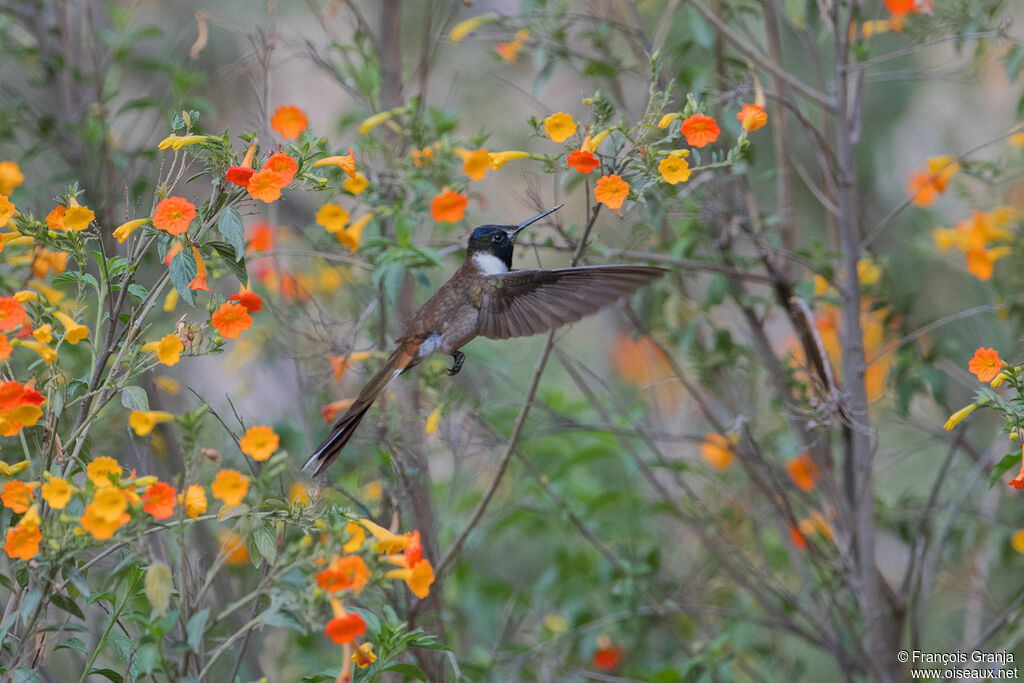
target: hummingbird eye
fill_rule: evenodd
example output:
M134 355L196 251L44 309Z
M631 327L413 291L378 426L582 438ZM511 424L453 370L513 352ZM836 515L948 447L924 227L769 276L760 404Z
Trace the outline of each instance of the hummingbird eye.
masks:
M500 243L505 240L506 235L502 232L499 232L494 234L493 238L492 238L495 243Z

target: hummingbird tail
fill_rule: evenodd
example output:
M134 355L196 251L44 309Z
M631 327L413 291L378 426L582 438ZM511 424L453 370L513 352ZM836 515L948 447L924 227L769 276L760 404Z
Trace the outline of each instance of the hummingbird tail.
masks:
M388 359L384 366L364 385L358 397L348 409L335 423L330 432L304 464L302 470L313 469L313 476L320 475L338 456L373 403L394 379L413 364L415 354L402 344Z

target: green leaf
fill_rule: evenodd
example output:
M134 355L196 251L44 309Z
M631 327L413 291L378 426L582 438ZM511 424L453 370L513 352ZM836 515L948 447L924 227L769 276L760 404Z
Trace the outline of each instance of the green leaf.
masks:
M75 601L61 594L55 594L50 597L50 602L54 605L63 610L82 620L85 620L85 615Z
M242 285L247 285L249 280L244 259L235 261L233 253L234 247L227 243L216 241L212 241L206 244L213 248L222 257L229 268Z
M158 647L153 643L145 643L140 647L136 653L135 660L138 664L140 670L147 674L151 674L156 668L160 659L160 653Z
M11 679L12 683L38 683L42 681L41 675L36 671L24 666L18 666L12 673Z
M55 650L64 649L72 649L87 655L89 654L89 650L84 641L76 637L72 637L67 640L56 647Z
M235 207L229 207L223 211L218 223L218 230L232 246L234 250L234 257L237 262L243 260L245 249L245 241L244 228L241 216Z
M117 672L111 669L98 669L94 668L89 671L89 675L100 675L115 683L123 683L123 677Z
M148 296L148 292L147 288L143 286L136 283L133 283L128 286L128 290L130 294L140 300L144 300Z
M190 248L184 248L175 255L169 266L169 275L173 285L183 299L191 305L195 307L195 298L194 291L188 288L189 283L196 277L197 267L194 256Z
M395 663L381 670L383 672L393 672L417 679L418 680L427 681L428 679L426 675L418 666L407 663Z
M990 489L998 480L1001 476L1011 469L1021 461L1021 454L1018 452L1005 455L993 468L990 475L989 482Z
M123 389L121 393L121 402L122 406L129 410L136 411L142 411L144 412L149 410L148 397L144 389L137 386L128 386Z
M194 614L189 620L186 626L187 641L191 650L198 653L201 646L206 625L210 612L209 608L206 608Z
M270 523L264 521L253 529L252 535L254 543L262 556L266 559L269 564L273 564L273 560L276 556L277 550L276 535Z
M42 591L38 588L33 588L28 592L23 601L20 612L23 625L27 626L35 610L41 602L42 596Z

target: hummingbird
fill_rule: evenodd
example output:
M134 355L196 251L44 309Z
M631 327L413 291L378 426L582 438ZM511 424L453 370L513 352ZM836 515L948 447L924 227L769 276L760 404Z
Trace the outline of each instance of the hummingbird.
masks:
M558 269L511 269L515 238L525 228L561 208L561 204L517 225L484 225L474 229L468 241L465 261L446 283L406 321L404 334L382 368L371 377L347 411L336 422L328 435L303 465L303 470L312 469L314 476L321 474L338 456L373 403L398 376L438 352L451 355L454 361L447 374L454 375L461 370L466 356L459 349L478 336L494 339L504 339L539 334L579 320L628 295L662 276L665 270L655 267L624 265L587 266Z

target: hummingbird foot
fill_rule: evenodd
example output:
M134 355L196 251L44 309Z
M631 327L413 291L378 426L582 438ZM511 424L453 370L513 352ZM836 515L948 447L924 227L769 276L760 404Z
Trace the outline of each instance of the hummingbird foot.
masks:
M465 358L465 354L460 351L456 351L452 353L453 361L453 366L447 370L449 376L453 376L459 373L463 365Z

